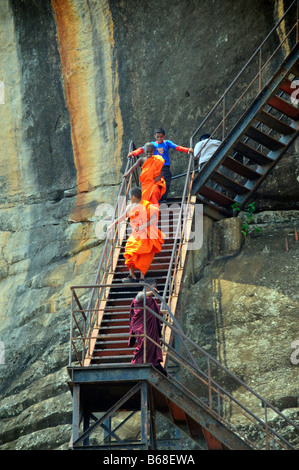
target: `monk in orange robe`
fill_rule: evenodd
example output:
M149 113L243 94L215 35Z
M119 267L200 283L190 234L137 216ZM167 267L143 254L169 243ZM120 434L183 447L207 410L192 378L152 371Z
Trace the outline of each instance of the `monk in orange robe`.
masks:
M145 143L144 150L146 157L142 157L138 159L136 163L131 167L129 171L124 174L124 178L132 172L141 164L142 168L141 174L139 178L141 184L142 194L142 200L145 200L153 204L159 205L158 204L166 190L166 183L164 178L161 174L162 169L165 161L164 158L159 155L154 155L155 148L152 143Z
M124 253L125 263L128 267L130 275L122 281L124 282L133 282L138 281L135 272L137 268L140 272L140 280L144 280L146 274L151 264L156 253L160 253L165 236L157 227L159 208L147 201L141 198L141 189L137 187L130 190L130 195L131 203L127 208L126 212L109 226L107 230L111 230L117 224L129 216L132 229L132 233L127 240Z

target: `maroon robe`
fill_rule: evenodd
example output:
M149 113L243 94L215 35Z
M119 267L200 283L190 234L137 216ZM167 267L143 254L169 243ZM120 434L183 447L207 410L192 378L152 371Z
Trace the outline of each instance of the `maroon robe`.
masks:
M131 364L144 363L144 337L136 337L134 336L144 334L144 321L143 308L144 304L143 300L139 301L138 302L135 297L131 304L130 315L130 331L129 346L132 347L136 341L137 344ZM161 348L157 346L148 339L146 342L146 363L151 363L166 375L166 371L160 364L163 360ZM153 315L150 311L146 311L146 335L154 340L158 344L160 344L161 330L161 323L158 318ZM153 297L147 297L146 301L146 305L154 311L161 315L159 306Z

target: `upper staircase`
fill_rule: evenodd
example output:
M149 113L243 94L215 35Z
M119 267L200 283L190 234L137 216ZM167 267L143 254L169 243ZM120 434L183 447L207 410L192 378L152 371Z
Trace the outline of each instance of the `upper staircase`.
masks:
M207 133L211 134L210 138L220 140L221 144L215 153L198 174L193 184L193 194L196 194L198 200L214 208L225 216L233 215L232 206L236 203L244 207L267 176L273 169L298 136L299 128L299 114L297 97L299 84L299 57L298 26L295 20L297 2L293 2L284 16L273 29L202 122L191 137L190 146L194 147L200 136ZM273 36L277 34L277 28L287 19L292 22L288 33L274 51L268 47L274 40ZM249 83L245 90L238 92L245 80ZM288 55L284 52L288 48Z
M288 21L291 30L263 65L261 58L263 51L276 33L276 29L298 3L293 2L282 18L212 110L193 134L190 141L191 148L200 134L209 132L213 138L221 138L222 143L211 159L197 175L192 154L190 155L182 197L160 206L159 225L166 236L162 251L156 255L146 276L157 279L160 295L156 295L163 315L161 345L167 377L148 364L130 365L134 349L128 347L130 304L137 292L145 287L152 288L146 282L125 284L120 281L128 273L123 256L124 247L130 232L127 222L120 224L112 235L106 237L94 283L90 285L72 287L72 307L69 363L70 387L73 397L73 418L72 449L176 449L178 440L169 438L167 443L157 437L156 414L162 416L201 449L235 450L240 449L295 449L294 445L286 439L286 435L298 434L299 426L274 407L190 339L185 336L178 321L177 305L188 250L193 235L192 226L201 216L193 217L199 202L224 216L231 216L234 202L244 206L297 137L299 113L292 96L294 80L299 76L298 35L298 17L295 24ZM123 178L113 215L114 219L124 212L130 188L139 183L137 169L127 178ZM257 73L239 100L233 94L233 105L229 107L229 96L234 86L238 87L243 73L251 69L257 56L259 65ZM133 439L121 434L124 425L131 419L136 419L140 417L140 436ZM286 44L290 48L286 55L281 53ZM152 339L144 331L145 344ZM128 159L126 173L132 165L132 159ZM253 92L254 84L258 84L257 93ZM144 312L151 310L145 304ZM194 232L198 235L198 226Z

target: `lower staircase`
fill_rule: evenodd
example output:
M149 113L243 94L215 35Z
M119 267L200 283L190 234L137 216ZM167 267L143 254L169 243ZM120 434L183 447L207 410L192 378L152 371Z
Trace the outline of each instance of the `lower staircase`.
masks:
M122 283L122 279L128 276L128 270L123 255L127 238L129 237L131 232L130 227L127 227L126 234L123 240L118 258L113 273L113 277L112 284L107 299L106 304L92 355L90 359L90 365L101 364L129 364L133 357L134 348L128 348L129 330L129 322L130 306L133 299L142 288L138 283L134 284L130 284ZM156 279L159 292L163 293L170 265L173 248L175 241L176 230L179 219L180 205L174 201L169 200L169 203L161 205L160 210L160 217L158 226L165 236L165 240L160 253L156 254L147 274L145 278L152 278ZM168 302L169 293L164 297Z
M214 418L197 398L181 388L180 384L170 377L166 377L149 364L140 364L123 367L114 365L105 367L89 368L82 375L82 370L74 368L70 372L72 394L76 398L75 388L81 385L80 394L80 400L81 410L88 415L93 415L93 424L87 427L81 435L75 434L74 449L124 450L152 450L173 448L175 440L170 438L160 446L156 434L156 422L158 415L166 419L166 425L168 429L172 425L179 429L183 434L194 442L195 449L206 450L248 450L252 449L251 445L237 435L218 419ZM120 432L122 426L112 424L112 419L117 413L124 416L123 420L135 418L134 425L136 429L140 426L141 438L124 439ZM100 441L96 434L103 425L106 432L106 443L105 438ZM100 413L100 418L94 416Z

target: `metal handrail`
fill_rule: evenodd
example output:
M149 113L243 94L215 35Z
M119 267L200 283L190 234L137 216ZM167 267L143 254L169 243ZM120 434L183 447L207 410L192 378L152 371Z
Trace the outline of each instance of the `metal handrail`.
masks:
M163 293L163 297L166 301L167 291L169 288L169 300L171 297L171 273L174 262L176 267L180 260L178 259L175 261L175 257L176 253L180 251L181 246L183 242L182 238L182 234L184 234L184 225L187 217L183 217L184 208L184 204L188 205L190 202L191 193L194 176L194 158L193 153L190 153L187 172L187 176L185 182L182 196L181 200L180 209L176 231L175 236L175 240L174 245L172 251L168 272L165 284ZM180 240L178 248L177 246L177 240ZM174 286L174 278L172 284ZM183 228L181 225L183 221ZM181 236L179 237L180 232Z
M106 280L106 277L109 272L111 265L113 261L113 254L119 241L118 236L120 232L120 226L117 226L112 241L109 236L106 236L99 263L94 282L94 285L99 285L99 280L102 272L103 272L102 283ZM132 184L132 175L128 181L123 177L118 194L116 203L114 208L113 221L117 215L120 211L120 203L122 200L122 196L126 198L129 190ZM91 308L94 301L94 297L96 289L94 288L91 293L88 304L87 310L88 312L95 311L97 307ZM96 301L96 306L100 300L106 293L101 289L98 293ZM132 159L128 158L127 161L125 172L129 170L132 165ZM134 142L132 140L129 145L129 152L133 150L134 146ZM93 328L93 326L97 325L97 318L94 322L94 325L90 324L90 328ZM90 333L86 337L90 337ZM109 249L109 244L110 245L110 252Z
M168 319L164 318L145 304L140 308L144 310L144 333L136 336L143 336L145 343L144 348L146 352L146 341L150 341L162 349L167 349L167 354L171 360L192 374L193 377L206 387L209 399L208 404L199 396L194 394L188 387L179 382L173 377L168 377L169 381L174 381L179 387L208 409L214 417L220 420L242 438L248 441L254 448L257 444L244 436L242 431L243 423L240 424L239 428L224 416L218 406L216 412L213 408L213 393L218 396L217 404L220 398L231 406L236 409L262 432L264 433L266 440L266 448L269 448L268 443L269 438L285 449L296 450L294 446L290 443L274 429L273 425L270 427L267 411L269 409L290 426L299 432L299 427L291 420L229 370L212 356L186 336L177 320L171 311L165 299L153 290L152 286L143 281L144 295L145 300L145 288L152 291L156 297L161 303L161 310L167 311ZM265 411L265 419L263 420L247 407L238 400L231 392L227 390L214 379L211 372L211 364L217 367L226 377L233 381L261 403ZM175 349L162 338L161 341L162 346L147 335L146 328L146 311L153 315L167 327L171 329L173 335L179 338L181 344L184 349L184 354L179 352ZM77 289L94 289L111 287L111 283L101 285L71 286L72 295L77 303L78 295L74 296ZM204 357L207 362L208 372L205 372L197 363L200 357ZM79 335L79 337L71 338L73 345L75 340L80 339L84 345L87 339ZM80 309L72 311L72 319L74 319L74 314L79 311L81 316L85 310ZM118 333L117 336L127 338L127 334ZM69 366L71 366L72 360L70 356ZM144 355L144 362L146 362L146 353ZM87 321L88 315L83 317ZM188 344L192 347L192 353ZM128 283L129 286L134 284ZM77 359L81 362L77 355Z

